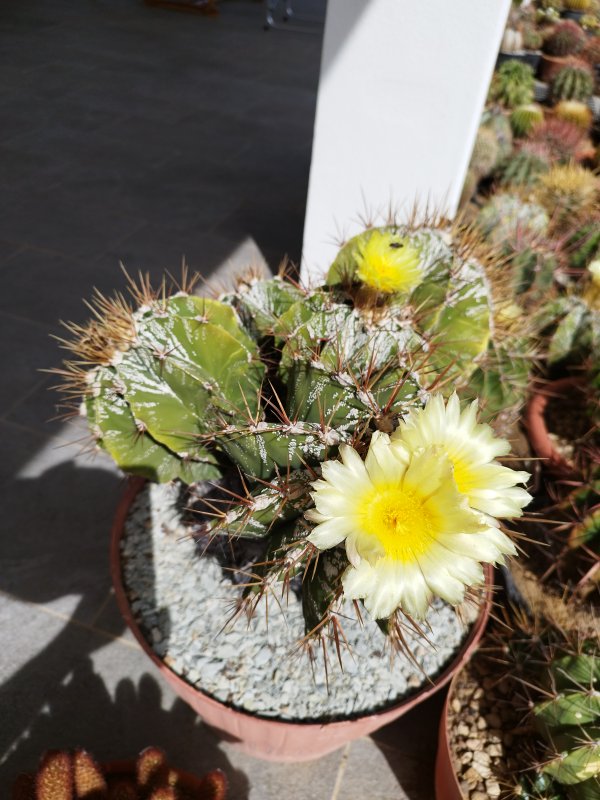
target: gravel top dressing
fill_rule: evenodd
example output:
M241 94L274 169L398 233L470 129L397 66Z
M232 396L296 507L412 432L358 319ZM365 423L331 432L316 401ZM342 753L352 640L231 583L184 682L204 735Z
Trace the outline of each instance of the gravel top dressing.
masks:
M124 582L134 616L152 648L176 674L217 700L249 712L285 720L322 721L373 712L402 700L427 684L452 660L468 634L451 607L437 600L428 616L430 645L414 639L412 647L421 669L404 656L390 657L384 634L365 614L363 627L359 622L350 603L343 608L343 628L352 652L342 652L343 672L339 666L333 644L330 650L327 676L322 657L316 659L312 670L308 657L297 648L304 631L301 604L293 592L278 605L279 594L271 596L268 603L268 623L263 599L249 624L245 617L227 625L240 589L230 582L215 556L198 556L198 549L185 526L178 504L180 489L175 485L148 485L139 493L130 509L121 544Z

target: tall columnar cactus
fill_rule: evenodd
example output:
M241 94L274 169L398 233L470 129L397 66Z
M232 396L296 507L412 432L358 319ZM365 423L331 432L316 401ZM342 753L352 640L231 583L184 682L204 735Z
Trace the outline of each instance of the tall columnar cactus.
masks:
M561 100L569 100L588 101L591 97L593 93L595 80L591 67L582 61L581 63L566 66L557 72L550 85L550 92L553 102L557 102Z
M490 89L490 99L499 103L509 109L532 102L534 97L534 72L530 66L515 60L510 60L503 63L495 74Z
M553 56L562 57L578 53L584 46L586 42L586 37L584 32L578 24L570 20L564 20L557 24L546 34L543 44L543 51L549 55Z

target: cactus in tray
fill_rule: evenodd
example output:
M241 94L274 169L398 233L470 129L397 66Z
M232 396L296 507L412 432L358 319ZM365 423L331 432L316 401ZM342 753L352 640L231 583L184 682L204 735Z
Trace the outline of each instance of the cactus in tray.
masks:
M559 70L551 81L550 90L550 94L553 102L557 102L561 100L569 100L588 101L591 97L593 93L595 82L594 74L592 68L582 60L580 63L568 65Z
M198 534L256 540L265 549L242 605L274 583L285 586L296 574L305 576L302 586L306 632L319 635L341 596L361 600L376 619L392 618L396 612L422 619L435 594L456 605L463 598L466 586L481 581L483 572L473 561L495 561L514 551L510 540L478 512L518 516L529 495L515 485L527 477L496 464L489 471L476 459L509 450L502 442L460 458L455 486L450 460L460 455L452 431L460 431L461 442L492 436L489 427L475 423L475 406L461 412L454 390L472 399L478 385L485 414L523 401L531 359L528 323L502 317L506 299L497 258L470 229L432 221L369 229L343 245L321 285L306 288L282 276L268 280L242 279L236 289L216 300L196 297L187 283L171 294L164 285L154 292L144 280L131 286L134 302L96 297L94 321L85 326L70 326L72 338L66 345L76 356L62 371L68 393L83 404L94 439L123 469L158 481L217 482L234 499L200 524ZM458 553L458 527L469 535L469 564ZM336 512L356 507L352 528ZM431 494L421 496L419 484L431 472ZM471 483L490 482L469 499ZM432 428L434 415L448 418L441 428ZM500 493L507 502L489 505L488 498ZM391 624L390 635L401 641L400 627ZM448 566L446 553L452 553L457 566Z
M12 800L226 800L227 782L223 773L218 770L209 773L201 778L196 778L188 774L184 775L170 766L163 751L151 746L142 752L130 771L105 771L88 752L80 749L73 751L50 751L44 755L35 774L24 774L18 777L13 787Z
M511 154L513 147L513 138L512 129L508 118L500 109L496 108L485 109L481 119L481 127L491 130L495 135L498 151L497 160L495 165L496 167L502 162Z
M509 109L532 102L534 97L534 73L532 68L528 65L515 60L508 60L502 64L493 77L490 89L490 99Z
M577 100L562 100L555 105L554 112L557 118L574 124L586 131L590 129L593 121L592 111L587 104Z
M576 221L592 210L596 201L599 186L597 177L590 171L577 164L555 165L544 175L540 177L536 190L536 197L538 201L552 216L552 225L559 229Z
M544 39L542 48L544 53L556 57L562 57L573 55L581 50L584 46L586 42L586 35L579 25L573 21L569 20L563 20L555 25L546 35Z
M522 187L526 188L535 184L540 176L549 170L549 165L548 159L542 155L539 155L526 149L520 149L503 164L500 176L500 185L510 191L510 187Z
M527 136L538 125L544 121L544 113L542 107L536 103L531 103L518 106L512 111L510 118L511 127L515 136L520 137Z

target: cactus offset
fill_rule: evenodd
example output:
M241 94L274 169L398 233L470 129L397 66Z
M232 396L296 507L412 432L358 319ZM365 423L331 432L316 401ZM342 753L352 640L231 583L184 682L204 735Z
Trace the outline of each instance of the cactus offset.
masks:
M566 66L557 72L551 83L550 92L553 102L557 102L561 100L571 100L586 101L590 99L593 93L595 81L592 69L583 61L577 65Z

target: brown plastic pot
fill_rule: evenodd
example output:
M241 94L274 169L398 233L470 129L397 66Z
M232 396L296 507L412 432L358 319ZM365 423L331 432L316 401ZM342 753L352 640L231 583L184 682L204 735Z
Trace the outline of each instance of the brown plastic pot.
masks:
M445 686L469 658L479 643L489 616L491 606L493 571L491 567L485 567L486 589L480 612L463 646L451 664L429 685L407 699L381 711L347 720L319 723L282 721L262 717L227 706L189 684L169 668L154 652L144 637L133 615L123 582L121 566L120 545L125 521L131 504L144 483L141 479L132 479L118 507L112 530L111 543L111 572L118 605L127 624L143 649L175 692L202 717L204 721L226 740L236 744L241 750L255 757L270 761L289 762L309 761L323 756L343 746L348 742L367 735L398 718Z
M555 477L565 479L575 479L578 474L576 469L555 447L550 437L546 422L545 413L549 399L561 396L568 396L581 390L585 383L584 379L568 377L535 387L525 412L525 422L531 446L538 458L542 459L542 464L546 471Z
M205 774L201 778L181 770L169 766L169 770L177 774L177 786L185 791L189 791L192 796L197 797L202 796L203 800L226 800L228 785L227 779L224 773L218 769ZM136 760L120 760L111 762L102 765L102 770L105 775L114 780L121 778L130 779L136 775Z

